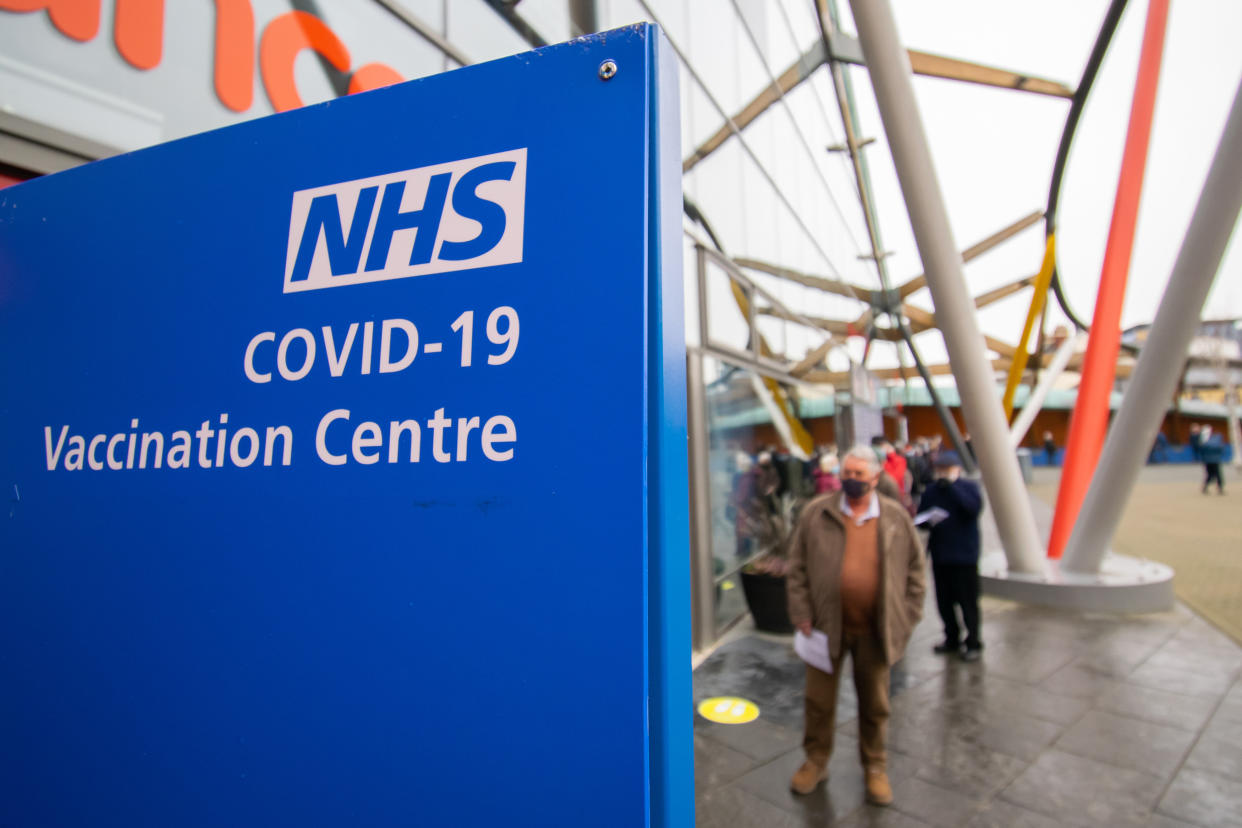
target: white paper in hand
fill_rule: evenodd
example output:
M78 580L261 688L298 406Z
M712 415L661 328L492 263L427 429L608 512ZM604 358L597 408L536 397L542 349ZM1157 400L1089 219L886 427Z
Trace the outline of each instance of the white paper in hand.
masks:
M917 526L925 525L929 528L933 527L951 515L947 511L939 507L931 507L931 508L916 515L913 522Z
M833 673L829 650L829 643L826 634L813 628L810 636L805 636L799 631L794 634L794 648L797 655L806 663L826 673Z

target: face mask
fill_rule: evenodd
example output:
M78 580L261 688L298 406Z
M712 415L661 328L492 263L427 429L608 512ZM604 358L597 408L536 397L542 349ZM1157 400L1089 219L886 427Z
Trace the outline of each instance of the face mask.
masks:
M870 485L865 481L852 478L842 480L842 485L845 493L851 500L859 500L869 491Z

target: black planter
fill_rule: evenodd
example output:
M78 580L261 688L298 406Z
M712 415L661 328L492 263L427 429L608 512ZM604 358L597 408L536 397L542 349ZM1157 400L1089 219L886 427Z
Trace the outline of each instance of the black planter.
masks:
M763 631L775 633L791 633L793 628L788 615L785 577L742 571L741 576L743 589L748 607L754 619L756 628Z

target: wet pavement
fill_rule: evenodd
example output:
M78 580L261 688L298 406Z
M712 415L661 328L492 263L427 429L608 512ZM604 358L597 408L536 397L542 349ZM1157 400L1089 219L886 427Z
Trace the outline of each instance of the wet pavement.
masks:
M1242 647L1181 603L1168 613L1126 616L1048 610L989 598L983 600L984 659L972 664L931 653L942 632L930 599L902 662L893 671L888 767L896 801L886 809L865 804L857 750L856 703L850 680L841 681L836 745L827 782L808 797L790 793L789 778L801 762L803 666L792 651L791 638L757 633L744 622L694 671L694 700L733 694L756 702L761 718L743 726L715 724L695 715L697 825L702 827L907 826L1242 826Z
M801 762L802 668L787 638L745 631L717 651L694 672L695 701L718 695L739 695L759 704L761 718L747 725L717 725L695 715L697 825L735 828L826 825L961 826L1242 826L1242 648L1184 607L1159 615L1120 617L1067 613L984 599L985 657L974 665L931 653L941 634L931 605L893 676L888 765L896 800L888 809L865 805L856 741L856 702L849 682L842 681L836 743L828 783L806 798L789 792L789 778Z

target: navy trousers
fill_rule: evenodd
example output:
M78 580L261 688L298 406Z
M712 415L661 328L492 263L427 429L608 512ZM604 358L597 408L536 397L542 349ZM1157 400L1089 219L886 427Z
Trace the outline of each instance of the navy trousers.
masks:
M965 565L933 565L933 576L938 610L944 626L945 638L949 643L962 642L961 627L965 626L965 646L970 649L981 648L979 601L980 588L977 564ZM957 607L961 610L962 622L960 626L956 614Z

